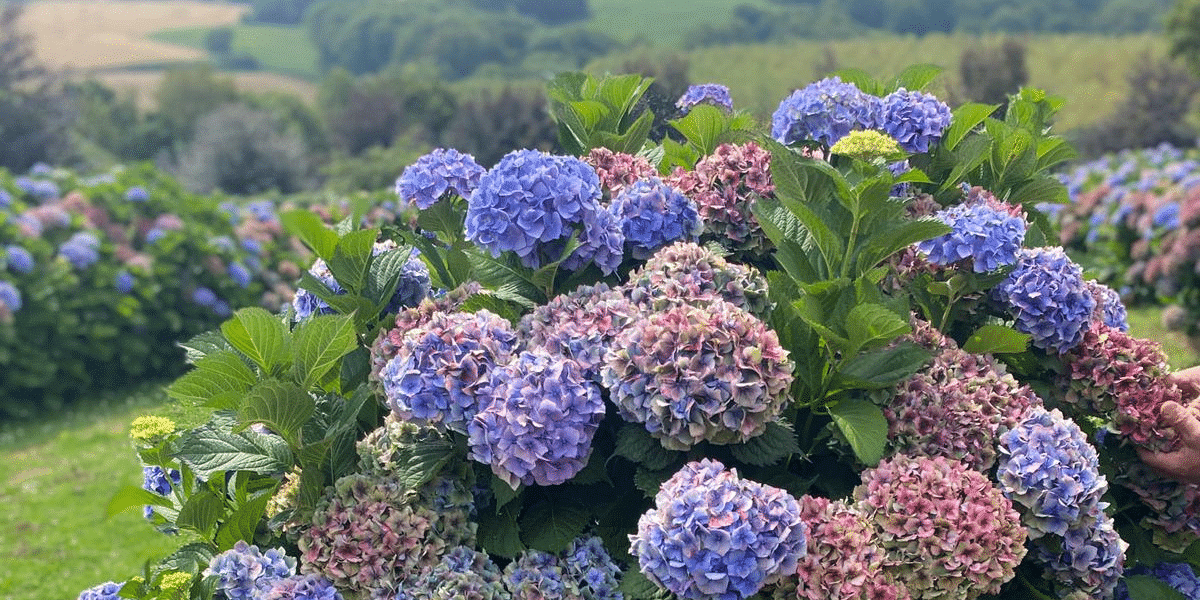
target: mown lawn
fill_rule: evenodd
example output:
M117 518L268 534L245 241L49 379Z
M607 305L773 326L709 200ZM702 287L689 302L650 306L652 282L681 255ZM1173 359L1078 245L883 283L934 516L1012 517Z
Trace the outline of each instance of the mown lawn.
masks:
M261 70L273 72L313 81L319 79L318 54L304 27L248 24L239 24L231 27L233 34L231 48L234 53L244 53L252 56L259 62ZM210 28L187 28L159 31L149 36L156 40L201 49L205 49L204 40Z

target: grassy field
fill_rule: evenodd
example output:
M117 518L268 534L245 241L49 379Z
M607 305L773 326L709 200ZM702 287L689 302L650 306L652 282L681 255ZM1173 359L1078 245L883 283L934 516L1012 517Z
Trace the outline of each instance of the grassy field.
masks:
M294 94L311 103L315 98L317 89L315 84L298 78L269 72L225 72L220 75L232 77L237 87L243 91L260 92L269 91ZM151 109L155 107L155 93L163 74L161 70L114 70L97 72L92 76L117 91L132 93L142 109Z
M239 24L232 27L233 35L231 46L234 53L245 53L255 57L263 70L291 76L311 81L319 80L318 55L304 28L283 26ZM152 39L173 44L203 49L205 36L211 28L203 27L159 31L150 35Z

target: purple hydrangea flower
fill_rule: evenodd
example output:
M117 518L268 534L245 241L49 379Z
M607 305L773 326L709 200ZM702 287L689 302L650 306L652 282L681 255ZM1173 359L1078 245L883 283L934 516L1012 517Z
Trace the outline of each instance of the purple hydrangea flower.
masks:
M174 486L180 486L183 479L179 470L172 469L168 472L159 466L143 466L143 489L161 496L167 497L172 493ZM144 516L149 519L153 513L153 507L147 504L144 508Z
M1095 511L1094 518L1086 519L1080 526L1069 529L1061 539L1056 536L1045 536L1035 545L1034 560L1046 567L1046 576L1054 581L1063 592L1077 594L1081 598L1111 598L1119 581L1124 573L1125 543L1115 529L1113 521L1102 509L1106 502Z
M506 590L501 570L486 554L465 546L457 546L443 556L440 563L428 572L404 584L390 600L441 600L455 598L474 600L510 600L511 594Z
M227 270L230 277L236 285L242 288L247 288L250 284L253 276L244 264L235 261L230 263Z
M224 318L232 315L232 308L228 302L221 299L217 299L210 308L218 316Z
M167 230L160 227L153 227L146 232L145 239L146 243L151 244L166 236Z
M773 246L752 213L752 208L758 198L771 197L775 189L770 173L771 153L752 141L744 144L721 144L709 155L699 160L693 171L685 171L678 167L666 182L696 202L704 227L704 238L712 240L742 255L762 256Z
M639 269L633 272L624 288L631 302L644 311L662 310L674 302L682 302L703 306L716 298L720 298L761 318L765 318L772 306L768 298L767 281L758 270L728 261L705 247L694 243L679 242L660 249Z
M622 243L619 224L600 205L601 192L596 171L578 158L552 155L534 150L516 150L504 156L496 166L484 174L470 198L464 224L466 237L498 258L503 252L513 252L527 268L537 268L558 259L568 239L577 235L580 245L569 259L584 263L591 261L601 250L610 253L614 245L619 256ZM613 272L617 265L609 258L599 265L607 273Z
M926 255L929 262L936 265L949 265L971 258L974 272L983 273L1013 264L1016 260L1016 252L1022 247L1027 227L1024 217L1010 206L995 200L991 194L985 193L985 200L960 204L937 212L934 216L953 229L950 233L917 243L917 248Z
M240 243L241 247L246 251L252 254L260 255L264 252L261 244L259 241L252 238L241 238Z
M1084 282L1081 268L1068 257L1061 247L1044 247L1033 249L1023 249L1017 252L1017 265L1005 280L994 289L995 298L1014 316L1016 330L1031 334L1033 346L1060 353L1070 350L1082 340L1096 303Z
M5 280L0 280L0 303L9 313L14 313L20 310L23 304L21 294L14 284Z
M264 223L270 223L278 220L275 204L270 200L265 199L249 202L244 206L251 214L257 220Z
M428 296L431 290L431 282L429 270L425 263L420 258L420 253L417 249L413 248L408 259L402 267L396 290L384 312L389 313L394 313L406 307L413 307L419 304L421 300ZM389 241L377 244L376 254L396 248L395 242Z
M8 209L12 204L12 196L5 190L0 190L0 208Z
M733 102L728 87L720 84L709 83L703 84L690 85L683 95L677 100L676 105L684 114L690 111L691 107L703 103L719 107L729 111L733 111Z
M310 291L302 288L297 291L293 299L294 318L297 322L306 319L315 314L331 314L335 312L326 302ZM334 277L323 259L317 258L307 272L322 283L335 294L345 293Z
M256 598L260 600L343 600L343 597L330 581L319 575L308 574L310 575L296 575L276 580Z
M204 307L211 308L218 302L219 298L213 290L207 287L201 286L193 290L192 301L197 304Z
M930 94L901 88L883 98L882 103L883 107L880 127L887 133L898 141L904 150L914 153L928 152L930 146L939 142L945 130L949 127L952 117L950 107Z
M509 361L517 342L516 335L509 322L486 310L473 313L435 313L427 323L406 332L397 347L395 356L386 363L379 374L388 405L399 418L419 424L433 426L466 434L470 423L479 411L491 403L489 376L492 371Z
M566 575L577 582L586 600L623 600L623 594L618 590L620 573L620 568L613 560L598 536L575 538L562 553L561 559Z
M262 594L278 581L295 575L295 559L288 557L283 548L276 548L261 552L259 548L244 541L237 541L233 548L216 555L204 572L205 577L217 576L216 597L228 600L258 600Z
M551 355L544 350L532 349L521 353L503 368L491 372L492 402L477 414L468 427L471 456L474 460L491 465L493 473L515 489L520 485L556 485L571 479L586 466L592 450L592 439L605 413L605 406L597 386L585 378L574 361Z
M82 591L77 598L77 600L120 600L119 592L125 583L116 583L110 581Z
M1106 478L1100 473L1097 452L1080 428L1073 421L1066 419L1058 409L1048 411L1040 407L1032 407L1017 427L1001 436L1000 458L997 476L1000 487L1006 496L1025 509L1023 520L1033 538L1049 533L1064 536L1069 528L1076 527L1093 514L1107 488Z
M468 198L478 185L485 169L477 163L472 155L462 153L454 149L437 148L420 158L413 164L406 168L396 182L395 190L400 200L413 204L420 209L427 209L440 199L446 193L452 191L462 198Z
M695 203L680 192L657 178L639 181L622 191L615 199L610 209L620 222L625 241L635 259L644 260L650 257L657 249L677 241L697 242L703 226Z
M1122 301L1119 293L1105 285L1094 280L1088 280L1084 282L1096 302L1096 307L1093 312L1092 318L1108 326L1124 332L1128 332L1128 320L1127 311Z
M88 232L78 232L73 235L59 247L59 254L76 269L85 269L96 263L100 258L99 253L100 241L96 236Z
M134 186L127 189L125 196L125 200L133 202L146 202L149 198L149 193L144 187L138 186Z
M30 192L33 196L42 201L54 199L60 197L60 190L58 186L55 182L48 180L37 180L33 182Z
M868 517L846 502L805 495L800 497L801 518L807 526L807 552L797 563L796 597L800 600L857 600L866 598L875 599L910 600L908 590L898 584L885 567L885 552Z
M796 499L783 490L738 477L736 470L727 470L719 461L705 459L686 465L662 485L655 498L655 506L640 517L636 534L630 536L630 553L637 558L641 571L656 584L687 600L730 599L734 600L751 597L763 587L795 573L798 561L806 552L806 527L800 516L800 507Z
M606 352L617 335L636 315L637 310L619 289L611 289L607 284L599 283L594 286L582 286L566 294L559 295L525 315L518 324L518 331L525 340L526 346L542 348L553 354L574 360L588 379L600 382L600 371Z
M127 294L131 292L135 284L135 278L128 270L120 270L114 277L114 286L121 294Z
M1152 222L1155 227L1163 228L1169 231L1177 229L1180 225L1180 207L1178 203L1174 202L1168 202L1161 205L1154 213L1152 218Z
M773 114L771 136L784 145L810 140L817 141L827 146L831 145L855 129L872 129L877 127L882 117L883 104L880 98L865 93L852 83L846 82L835 76L821 80L795 91L781 102Z
M620 265L624 254L624 236L622 232L622 224L618 217L609 211L602 208L593 214L588 227L578 236L579 244L575 251L562 262L562 267L569 270L579 270L585 268L590 261L607 274L614 273ZM565 240L545 245L551 255L560 255L565 247Z
M541 600L550 598L583 599L584 596L577 583L565 571L562 563L555 555L532 549L523 552L505 568L503 579L506 588L512 595L512 600Z
M1125 572L1125 576L1144 574L1150 575L1165 583L1180 593L1188 600L1200 600L1200 579L1189 563L1158 563L1152 569L1145 566L1139 566ZM1116 587L1115 600L1131 600L1124 579Z
M21 246L15 245L9 245L5 247L7 267L19 274L26 274L32 271L34 267L34 260L32 255L28 250Z

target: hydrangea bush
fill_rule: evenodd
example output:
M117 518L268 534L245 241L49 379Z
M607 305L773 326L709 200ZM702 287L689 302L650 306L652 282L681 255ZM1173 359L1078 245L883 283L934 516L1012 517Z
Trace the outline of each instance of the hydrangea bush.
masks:
M1054 240L1040 205L1067 193L1046 171L1071 153L1048 128L1058 102L1032 89L1013 96L1001 119L993 106L967 104L952 110L922 90L937 70L914 66L886 84L846 71L784 98L769 130L746 113L697 104L670 124L678 136L651 142L652 116L638 102L646 79L560 74L550 87L566 155L518 149L482 173L466 155L438 149L401 173L394 202L414 204L417 213L376 228L352 219L332 227L311 211L282 212L278 221L313 255L309 272L292 271L303 292L279 313L256 307L236 309L219 329L183 342L194 368L167 388L171 398L213 410L207 422L189 429L148 417L131 434L149 484L120 491L108 510L146 509L153 525L190 541L139 576L97 588L147 600L181 588L196 600L247 594L270 598L421 599L746 600L828 598L1144 598L1149 579L1134 569L1191 562L1200 532L1199 488L1159 479L1136 459L1135 447L1166 448L1173 433L1156 420L1165 399L1182 400L1154 343L1126 335L1119 296L1092 281ZM168 219L153 226L167 239L181 231Z

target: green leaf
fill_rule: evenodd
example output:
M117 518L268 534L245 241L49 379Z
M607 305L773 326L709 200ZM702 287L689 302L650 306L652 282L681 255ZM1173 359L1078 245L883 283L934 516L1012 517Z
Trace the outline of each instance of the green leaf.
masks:
M219 550L227 550L231 548L239 541L253 541L255 532L263 518L265 514L266 507L271 498L272 494L264 493L240 505L227 520L223 522L217 532L216 540Z
M173 507L172 502L167 498L137 486L125 485L119 489L110 500L105 509L105 517L109 518L131 508L149 505L168 507Z
M635 486L645 494L647 498L652 498L656 495L660 488L662 483L669 479L678 470L671 468L654 470L639 466L636 471L633 482Z
M751 209L764 232L776 247L775 259L793 279L803 282L813 282L828 275L828 273L817 270L825 265L815 265L811 262L813 239L795 216L774 198L762 198L751 204Z
M931 64L916 64L908 67L896 77L893 88L886 91L889 93L901 87L911 91L918 91L922 90L931 83L937 76L943 72L943 67Z
M166 389L168 396L185 404L196 406L208 404L213 398L228 394L244 394L257 380L256 374L244 363L241 357L231 351L222 350L205 355L197 361L193 370L180 377Z
M1185 596L1165 582L1151 575L1145 574L1125 576L1124 580L1130 600L1186 600Z
M240 414L244 426L253 423L261 423L284 438L293 449L299 448L303 441L301 433L304 425L313 414L315 407L315 402L307 392L295 384L276 380L263 380L248 392L244 409Z
M796 439L795 433L787 423L775 422L767 423L766 432L743 443L729 446L730 450L735 458L743 463L755 466L769 466L780 462L793 455L802 451Z
M225 508L225 500L206 488L191 495L181 508L176 519L176 525L182 529L189 529L199 533L205 538L211 537Z
M995 112L999 105L988 105L968 102L961 105L953 111L951 124L943 135L941 146L948 150L954 150L962 139L985 119Z
M876 466L882 458L887 438L887 422L880 408L869 401L858 398L847 398L829 406L828 411L834 422L846 438L858 459L870 468Z
M728 129L728 120L724 112L717 107L705 104L693 106L686 116L668 122L676 129L692 144L697 147L702 155L709 155L717 148L719 136Z
M933 217L926 217L897 223L880 231L869 238L860 259L865 266L873 266L913 244L949 233L952 229L943 222Z
M454 443L448 438L439 436L424 439L416 443L410 448L406 448L398 452L397 462L402 465L397 475L400 482L406 489L415 491L433 478L454 456Z
M637 569L630 569L623 574L622 579L618 589L627 600L654 600L657 596L660 590L658 586Z
M495 292L496 296L506 300L515 300L531 307L546 301L545 295L534 281L533 270L523 266L511 253L507 253L498 258L492 257L486 250L476 249L468 253L477 279L481 284L490 288Z
M944 191L955 187L965 179L967 175L977 169L988 159L991 142L985 135L971 135L962 143L954 148L954 167L942 182L939 191Z
M1071 202L1066 186L1053 177L1040 177L1023 183L1015 189L1007 200L1010 204L1033 205L1045 202L1063 204Z
M880 389L894 385L915 373L928 362L932 355L929 351L910 342L903 342L893 347L883 348L875 351L859 354L842 363L838 371L839 375L849 381L855 388L866 389Z
M371 262L363 295L375 302L379 309L375 313L381 312L391 301L396 292L405 267L412 258L413 249L405 246L387 251L375 256Z
M521 484L515 489L509 486L509 484L493 474L491 478L491 488L495 501L495 509L498 514L506 506L520 495L524 488Z
M489 553L506 558L514 558L527 548L521 539L521 531L516 519L517 507L510 507L495 514L490 511L482 511L478 519L479 523L477 536L480 547Z
M1031 336L1006 326L990 324L982 326L972 333L963 346L964 351L977 354L1019 353L1025 351L1028 347Z
M614 455L624 457L635 463L652 470L660 470L666 468L676 462L680 456L679 452L668 450L640 424L632 423L624 423L617 433Z
M179 571L187 573L196 574L208 567L215 554L211 546L205 543L188 543L179 548L162 560L156 567L161 571Z
M181 436L178 449L173 456L186 463L200 478L208 480L215 472L245 470L267 475L283 473L293 466L293 458L286 442L277 436L249 431L234 434L231 430L236 424L236 420L226 413L216 413L208 423L185 433Z
M221 329L223 334L233 347L249 358L267 373L277 373L280 367L290 364L291 340L290 333L282 322L264 309L257 307L250 307L237 310L232 318L223 323Z
M280 215L280 219L286 230L312 249L317 256L327 261L332 258L337 242L337 234L330 229L313 213L307 210L297 209L284 212Z
M558 553L565 549L571 541L580 536L591 522L592 518L591 512L585 507L561 499L557 501L541 501L526 509L520 520L521 539L528 547L550 553Z
M879 95L880 85L869 73L862 69L858 68L842 68L832 74L839 77L844 82L853 84L866 94Z
M850 310L846 320L846 327L850 337L850 347L854 353L863 348L871 348L889 342L912 329L907 320L881 304L863 303L855 306Z
M361 294L365 290L368 274L368 267L371 261L374 243L378 235L378 231L374 229L349 232L339 239L333 253L333 257L326 262L335 279L348 294L353 295Z
M212 330L197 335L184 342L181 342L177 345L185 349L187 362L194 363L206 356L221 351L232 350L232 348L218 330Z
M339 315L318 315L309 318L300 324L293 333L295 373L301 380L303 387L307 389L320 380L337 365L341 358L356 348L358 344L353 320L349 316Z

